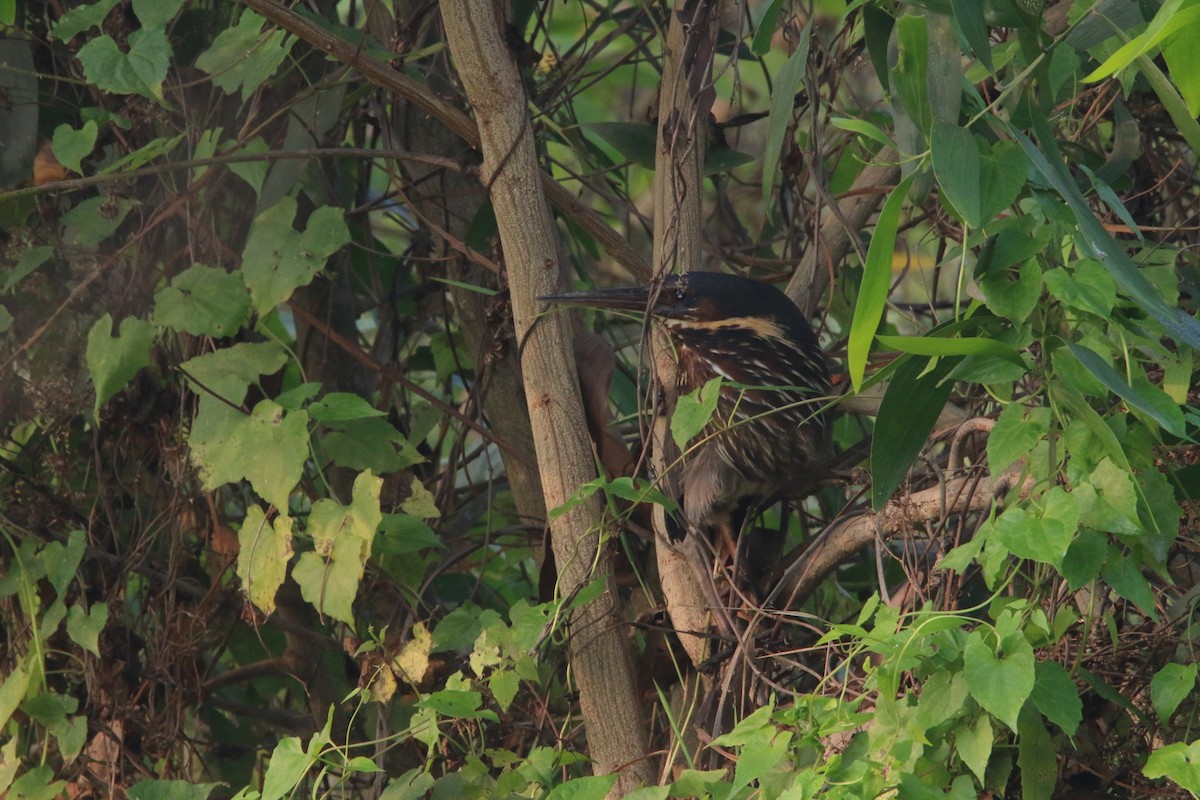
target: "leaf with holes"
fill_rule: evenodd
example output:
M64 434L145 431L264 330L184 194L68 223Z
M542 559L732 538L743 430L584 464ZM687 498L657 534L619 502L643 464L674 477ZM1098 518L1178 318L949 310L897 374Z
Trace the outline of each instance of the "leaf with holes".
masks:
M324 266L327 259L351 239L340 209L327 206L319 208L313 212L304 231L298 233L292 226L297 210L296 199L285 197L254 220L243 253L243 277L253 299L256 310L262 315L289 298L295 289L309 283Z

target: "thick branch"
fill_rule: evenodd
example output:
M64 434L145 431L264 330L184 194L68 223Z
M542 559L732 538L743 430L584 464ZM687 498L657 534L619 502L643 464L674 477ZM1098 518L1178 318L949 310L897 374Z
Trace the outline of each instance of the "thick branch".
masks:
M899 167L894 164L900 158L894 151L886 149L876 156L876 163L863 169L846 195L835 206L826 209L814 240L805 252L785 291L809 318L813 316L822 298L828 290L838 265L845 258L886 194L899 178Z
M577 379L568 317L557 314L540 315L538 296L556 291L560 280L556 241L536 159L532 127L525 109L524 88L500 33L495 5L487 0L444 0L440 5L446 34L464 90L477 118L483 161L481 179L490 192L507 268L516 334L522 353L521 364L546 508L562 507L579 486L597 477ZM570 662L578 686L595 772L619 774L617 791L623 794L654 778L645 755L645 731L633 672L630 645L617 621L618 599L611 576L611 550L600 543L605 526L598 497L551 520L551 536L563 594L570 595L598 577L606 586L600 597L571 615Z
M706 149L707 120L713 97L711 75L716 32L716 8L704 0L679 0L672 9L663 59L663 82L660 89L654 196L655 229L653 263L656 277L699 268L702 259L703 167ZM656 553L661 585L673 626L678 631L707 631L712 603L704 590L707 568L693 542L671 544L662 507L655 507ZM674 351L661 332L655 332L651 348L656 378L668 395L667 408L658 410L662 416L653 429L653 466L656 475L665 476L663 489L678 500L677 482L669 469L678 454L662 420L673 405L675 374ZM702 636L680 633L679 641L695 665L708 658L708 640Z
M786 607L795 608L805 601L824 579L859 550L879 538L884 540L915 530L923 530L926 522L942 519L948 515L984 511L1015 486L1021 475L1017 470L982 478L961 477L889 502L881 513L875 514L865 513L836 521L819 536L789 568L772 593L772 597L787 598ZM1019 488L1023 495L1031 489L1031 479Z

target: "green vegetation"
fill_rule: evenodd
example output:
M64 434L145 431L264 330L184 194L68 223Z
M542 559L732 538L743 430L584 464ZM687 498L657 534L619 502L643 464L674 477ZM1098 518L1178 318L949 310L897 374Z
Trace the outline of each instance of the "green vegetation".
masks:
M500 5L473 0L280 3L276 0L0 0L0 733L0 797L382 797L714 798L1053 797L1075 790L1124 797L1200 796L1200 470L1196 299L1200 284L1200 3L1190 0L823 0L740 5L516 2L499 30ZM734 589L727 564L702 594L714 558L662 540L683 452L712 419L717 385L681 399L669 427L652 424L657 399L641 320L547 308L536 296L573 287L646 282L659 269L728 269L778 283L811 316L846 391L829 402L846 477L763 513L741 539L758 585Z

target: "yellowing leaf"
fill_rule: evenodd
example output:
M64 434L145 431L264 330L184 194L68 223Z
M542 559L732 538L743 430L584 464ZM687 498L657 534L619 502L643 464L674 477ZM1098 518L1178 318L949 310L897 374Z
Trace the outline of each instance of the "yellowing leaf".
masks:
M273 524L268 524L261 508L254 504L248 510L238 536L239 548L236 571L244 591L251 602L266 614L271 614L275 608L275 597L286 576L288 563L293 554L292 542L293 524L291 518L281 514L274 519Z
M406 643L400 654L392 659L392 663L397 672L409 683L414 686L418 685L424 677L429 665L429 656L432 646L432 635L421 621L414 625L412 639Z

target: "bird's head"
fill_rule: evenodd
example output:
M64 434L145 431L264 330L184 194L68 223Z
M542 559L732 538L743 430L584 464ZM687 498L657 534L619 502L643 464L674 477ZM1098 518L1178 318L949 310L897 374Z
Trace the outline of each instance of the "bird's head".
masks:
M566 305L647 313L675 333L740 330L768 339L786 339L815 346L815 337L807 321L795 305L775 286L758 280L722 273L690 272L666 277L659 287L628 287L572 292L545 296L540 299Z

